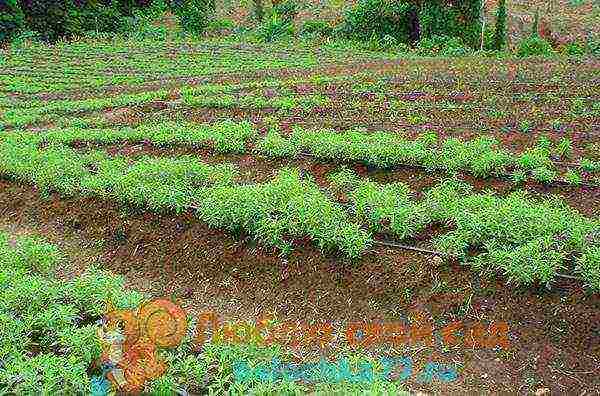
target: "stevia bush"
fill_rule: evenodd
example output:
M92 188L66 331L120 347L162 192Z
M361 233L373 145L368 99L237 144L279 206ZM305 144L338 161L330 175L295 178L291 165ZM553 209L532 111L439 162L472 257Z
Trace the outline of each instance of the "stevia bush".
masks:
M0 174L9 175L19 180L35 184L43 194L56 191L66 195L77 195L82 194L119 200L124 203L156 210L182 210L194 201L197 190L208 185L231 183L238 173L231 165L207 165L192 157L158 158L141 157L132 164L122 157L109 158L106 153L99 151L81 154L68 147L54 143L50 143L42 149L38 147L45 137L26 133L19 137L13 135L0 145L1 158L0 165Z
M183 211L196 201L197 191L209 185L231 184L238 171L229 164L209 165L205 164L190 156L183 156L175 158L159 158L143 157L137 160L134 164L130 165L122 158L107 160L98 163L98 170L96 174L89 174L81 179L81 190L90 192L95 195L106 196L137 207L145 207L157 211L168 210Z
M142 124L134 128L110 129L106 128L96 129L76 127L54 129L38 135L43 143L58 143L68 145L77 142L85 142L105 144L112 144L120 142L138 143L143 142L150 142L159 146L166 147L177 145L212 148L219 153L244 153L248 142L255 137L256 132L251 123L243 121L238 123L228 120L219 123L211 124L191 124L180 122L165 122L154 124Z
M351 171L343 170L329 177L335 191L348 197L351 209L359 222L368 225L371 231L389 233L400 239L413 236L431 223L445 224L450 231L432 240L436 248L483 272L502 273L509 281L522 285L544 284L550 285L558 273L565 270L569 258L578 257L577 272L582 274L588 286L597 290L600 276L597 251L600 240L600 222L584 217L559 199L536 200L524 192L517 192L503 198L490 193L476 195L471 185L458 180L450 179L425 191L422 201L411 199L407 185L395 183L383 185L359 178ZM468 254L473 250L481 252L473 257Z
M401 183L394 183L383 185L357 178L355 174L347 170L343 170L330 176L330 180L335 188L345 192L352 205L352 211L360 222L368 225L371 231L377 233L392 233L396 237L401 239L413 236L431 222L428 214L421 210L415 200L410 198L408 185Z
M0 389L11 394L89 394L91 383L88 370L100 356L101 350L96 332L97 326L92 323L99 319L105 310L105 302L109 299L122 309L136 306L143 297L137 293L127 292L123 289L123 280L92 268L82 275L71 280L57 279L54 274L57 266L63 264L64 260L56 247L34 238L14 238L9 241L9 235L0 232L0 360L2 364L0 371Z
M17 1L18 0L3 0L0 4L0 44L4 42L8 42L25 28L25 18L21 8Z
M415 140L404 139L395 134L383 132L366 133L354 130L345 131L341 133L329 130L305 130L301 128L294 128L288 142L299 151L307 152L321 159L341 161L359 161L374 166L383 168L404 163L424 163L431 154L429 149L436 138L431 135L424 135Z
M427 165L431 168L441 168L453 172L461 170L466 170L478 177L486 177L493 174L497 175L502 174L506 171L508 167L514 164L513 156L508 151L501 149L498 139L487 137L480 137L469 141L463 142L454 138L447 139L443 142L439 153L433 157L433 162Z
M300 153L301 147L299 147L290 142L290 140L283 137L278 130L274 128L270 128L260 141L258 143L255 149L255 152L271 157L279 158L294 157Z
M315 242L321 250L339 250L349 257L355 258L361 255L368 247L371 241L369 234L361 230L359 226L351 221L345 211L326 196L313 181L302 177L297 170L285 169L270 183L238 186L219 186L205 189L199 194L197 215L208 225L236 232L243 230L249 232L261 243L281 249L283 253L291 251L291 241L308 237Z
M505 197L498 197L491 194L476 194L460 197L450 189L442 192L448 204L439 215L454 225L455 229L433 241L438 248L451 254L461 257L478 269L485 268L503 272L512 281L526 285L537 283L550 284L557 272L563 268L567 257L582 254L589 246L589 236L598 231L598 222L585 218L563 202L557 199L543 201L535 200L523 192L517 192ZM474 258L467 260L467 253L472 247L484 252ZM439 205L435 200L425 203L429 205Z
M583 277L588 287L600 293L600 243L595 246L591 246L586 249L580 258L577 259L576 271Z

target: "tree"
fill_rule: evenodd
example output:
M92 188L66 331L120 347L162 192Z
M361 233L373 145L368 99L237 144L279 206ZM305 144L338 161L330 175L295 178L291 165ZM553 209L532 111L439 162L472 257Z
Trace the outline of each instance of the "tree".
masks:
M532 28L531 36L537 36L539 35L538 30L539 32L539 8L536 8L536 11Z
M254 16L259 23L262 23L264 18L264 9L263 0L253 0L254 10Z
M495 30L493 41L494 49L498 50L502 50L506 47L507 41L507 19L506 0L499 0L496 17L496 21Z

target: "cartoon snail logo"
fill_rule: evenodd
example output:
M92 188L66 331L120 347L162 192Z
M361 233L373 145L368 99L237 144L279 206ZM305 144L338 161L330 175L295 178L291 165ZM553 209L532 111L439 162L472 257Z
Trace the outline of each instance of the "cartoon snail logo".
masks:
M166 364L158 356L158 348L171 348L179 345L186 333L187 326L186 315L182 309L171 301L163 299L159 299L144 303L135 310L117 310L111 302L107 303L107 312L102 322L102 327L98 329L98 335L102 345L102 358L103 374L119 391L131 393L141 392L146 382L161 376L166 371Z

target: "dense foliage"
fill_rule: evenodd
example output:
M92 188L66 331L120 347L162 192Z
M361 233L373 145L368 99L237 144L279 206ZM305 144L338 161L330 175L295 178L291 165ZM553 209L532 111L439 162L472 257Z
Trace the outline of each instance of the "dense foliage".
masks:
M17 2L17 0L3 0L0 4L0 43L10 40L14 35L23 30L25 23L24 16L20 6Z
M554 50L549 42L538 35L534 34L520 42L517 50L517 54L519 57L538 56L548 56L553 54Z
M89 31L106 32L117 32L123 29L125 22L124 17L132 15L136 8L146 6L145 2L139 2L131 0L114 0L110 1L88 0L60 0L56 1L36 0L20 0L19 5L24 17L24 23L18 26L20 30L24 29L37 32L41 38L50 41L81 35ZM13 2L13 8L17 0L9 0L9 5Z
M481 25L479 19L481 8L481 2L477 0L470 0L451 5L444 1L436 0L427 0L419 4L409 1L381 0L361 0L352 8L347 11L340 30L347 36L368 41L374 36L380 39L390 35L400 43L407 43L416 41L420 39L429 39L435 36L459 37L470 46L476 46L481 30Z
M215 0L186 0L182 1L174 1L173 8L174 13L178 16L183 29L194 34L199 34L204 32L207 28L211 19L214 15L215 9Z
M472 47L477 47L480 41L481 31L482 28L480 18L482 1L478 0L465 0L452 4L443 0L426 0L422 2L419 14L419 20L421 33L420 38L430 38L436 35L443 35L453 37L460 37L465 44Z
M405 43L410 41L410 16L416 14L416 7L412 4L405 2L385 0L360 0L357 5L346 12L344 21L340 29L347 36L363 40L368 40L375 36L381 39L385 36L392 36L397 40Z
M104 302L110 299L122 307L133 306L140 301L140 295L122 290L123 280L97 270L92 269L82 276L68 281L57 278L54 274L57 267L62 262L61 256L55 246L30 238L11 239L4 233L0 233L0 392L11 394L90 394L88 371L94 361L100 357L101 349L96 333L97 326L94 322L100 318L104 311Z
M506 47L507 41L507 17L506 0L499 0L498 7L496 17L496 22L494 34L493 39L493 43L494 49L498 50L502 50Z

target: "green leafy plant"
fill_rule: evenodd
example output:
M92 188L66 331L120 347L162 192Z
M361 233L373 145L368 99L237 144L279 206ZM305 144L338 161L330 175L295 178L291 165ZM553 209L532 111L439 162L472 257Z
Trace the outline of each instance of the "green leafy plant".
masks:
M567 159L572 157L573 152L573 148L571 140L565 137L563 137L559 142L555 148L555 152L559 157Z
M270 19L265 23L260 26L257 30L257 35L259 39L265 42L272 42L284 38L288 38L293 36L295 32L294 25L289 21L282 19L276 15L272 15Z
M531 121L527 120L524 120L518 123L520 124L518 125L519 129L522 133L528 133L532 131L533 125Z
M214 16L215 12L215 0L176 0L174 3L173 10L175 14L179 18L182 28L186 31L196 35L204 33L208 27L210 22Z
M517 56L521 57L540 56L549 56L554 54L554 51L550 43L538 35L534 35L529 37L522 40L518 45Z
M590 159L584 157L581 161L581 166L583 170L587 172L594 173L600 172L600 161L594 161Z
M305 36L313 36L330 37L333 33L333 26L329 23L325 21L317 20L307 20L304 21L300 30L300 33Z
M3 362L0 374L0 387L6 392L20 394L56 394L60 393L87 394L90 388L90 367L100 356L101 351L96 331L97 327L94 323L105 311L105 302L110 300L122 308L131 308L141 301L141 294L124 291L123 279L92 268L82 275L70 280L59 279L53 274L64 259L55 247L38 239L26 238L10 239L8 235L0 233L0 326L0 358Z
M78 3L63 0L57 1L32 0L20 3L26 22L26 29L38 32L43 39L54 42L62 38L71 38L75 36L81 36L89 31L104 32L122 32L126 23L125 17L132 15L133 9L129 7L121 7L120 4L110 2L106 3L86 0Z
M579 172L575 170L570 169L565 173L564 178L566 182L572 185L577 185L575 186L581 185L582 181L582 178Z

